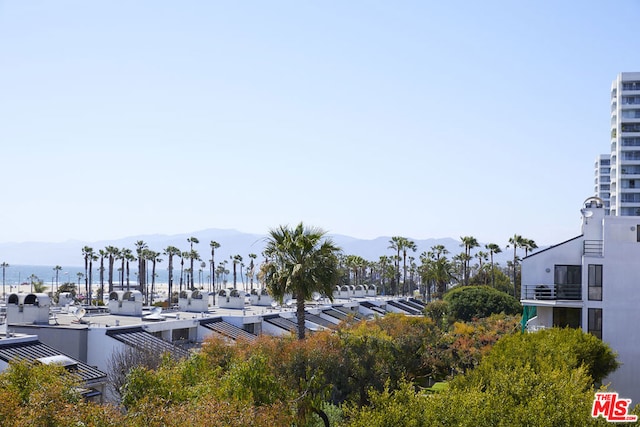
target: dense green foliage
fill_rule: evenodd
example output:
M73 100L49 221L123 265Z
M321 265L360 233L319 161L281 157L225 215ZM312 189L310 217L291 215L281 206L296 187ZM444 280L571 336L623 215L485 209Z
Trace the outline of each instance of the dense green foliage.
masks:
M607 424L603 419L591 419L590 411L597 383L617 367L615 356L609 347L597 338L576 329L552 329L530 334L520 334L517 318L502 314L467 322L458 321L437 323L430 318L390 315L369 321L341 325L337 330L314 333L304 340L263 336L254 342L238 341L233 345L218 339L207 339L198 353L177 362L168 357L155 369L140 367L131 370L122 389L123 412L117 406L83 403L77 392L77 381L62 368L42 365L13 364L0 377L0 426L47 426L70 425L103 426L272 426L289 425L312 427L327 425L343 427L412 426L578 426ZM434 380L448 380L448 387L427 390Z
M510 295L488 286L458 286L446 293L444 299L449 305L450 314L457 319L466 321L470 321L475 318L481 318L490 316L492 314L502 313L509 314L517 314L522 311L522 307L518 300Z

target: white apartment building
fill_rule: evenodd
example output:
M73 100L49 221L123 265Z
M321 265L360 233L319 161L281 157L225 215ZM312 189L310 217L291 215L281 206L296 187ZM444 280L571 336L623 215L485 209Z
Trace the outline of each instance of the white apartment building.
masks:
M610 179L611 181L610 172L610 162L611 154L601 154L596 158L595 165L594 194L603 201L606 215L610 215Z
M580 328L599 337L616 351L621 365L604 383L611 382L610 388L626 398L631 398L636 405L640 400L640 329L636 327L640 322L640 217L606 215L603 201L595 196L586 200L581 210L582 218L581 234L571 239L525 257L522 262L521 302L524 306L535 307L538 314L527 322L528 330L557 326Z
M640 216L640 72L628 72L619 74L612 84L611 91L611 112L610 199L610 214L616 216Z

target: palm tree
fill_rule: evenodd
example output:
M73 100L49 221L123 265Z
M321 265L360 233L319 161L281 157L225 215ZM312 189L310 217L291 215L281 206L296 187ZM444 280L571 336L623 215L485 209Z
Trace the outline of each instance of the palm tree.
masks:
M406 259L407 261L407 250L411 250L416 253L417 247L414 241L403 238L402 253L403 251L403 294L407 294L409 290L406 284L407 268Z
M151 298L147 297L147 301L151 301L149 303L151 306L153 303L153 295L155 291L156 264L163 261L160 257L161 253L150 250L146 250L146 259L150 260L152 264L151 288Z
M188 270L190 274L188 277L188 283L190 283L191 288L189 289L194 290L195 290L194 281L194 274L193 274L195 270L193 268L194 261L201 261L201 259L199 253L195 250L191 250L188 254L187 256L190 260L190 266L191 266Z
M173 284L173 256L180 256L180 251L177 247L169 245L164 250L164 255L168 257L168 302L170 308L172 306Z
M198 244L199 240L195 237L190 237L186 240L190 243L190 252L193 256L194 253L193 244ZM194 270L194 259L200 259L199 255L196 257L190 256L190 271L193 272ZM190 283L192 291L194 289L195 289L194 285L194 281L193 274L191 274L191 279Z
M93 248L85 245L82 249L82 253L84 257L85 269L85 276L84 274L85 282L85 289L89 303L91 303L90 287L89 283L91 278L90 267L90 260L93 260L94 252Z
M108 255L105 250L101 249L97 252L99 253L100 261L100 266L99 268L100 278L99 301L103 301L104 299L104 269L105 271L104 264L104 258Z
M255 266L254 261L257 257L258 256L254 253L250 253L249 255L250 261L249 265L248 274L250 278L250 290L253 290L253 281L255 273Z
M108 246L104 248L108 256L108 281L109 289L108 287L109 295L113 290L113 281L114 263L115 259L119 258L120 250L116 247L112 246Z
M211 276L211 280L213 287L213 291L217 290L216 289L215 278L216 275L215 272L215 250L219 248L220 244L214 240L210 241L211 255L210 264Z
M125 248L121 252L123 266L122 267L122 276L124 280L125 274L126 274L127 291L130 291L130 263L136 260L131 249Z
M2 269L2 274L3 292L3 299L6 299L5 284L5 274L6 268L10 267L10 265L6 262L2 262L0 265L0 266Z
M396 251L396 255L394 257L395 274L394 283L394 296L398 293L400 274L399 267L400 253L402 249L402 242L404 238L400 236L393 236L389 242L388 249L392 249Z
M55 273L55 279L56 289L60 288L59 287L59 283L58 281L59 277L59 273L62 269L62 267L58 265L56 265L53 269ZM4 266L3 268L3 295L4 293Z
M324 237L326 233L322 229L311 227L305 227L302 222L293 229L283 225L269 231L264 252L268 259L264 269L264 280L271 294L281 302L285 295L289 293L296 298L298 330L298 337L301 341L305 336L305 300L312 297L313 292L318 292L333 300L333 289L339 277L338 258L339 248L329 239Z
M480 246L476 238L471 236L465 236L460 238L462 242L460 246L464 246L465 250L464 252L465 256L463 259L464 263L463 264L463 276L464 284L467 285L469 284L469 263L472 258L471 255L471 250L474 248Z
M138 263L138 281L139 291L145 294L146 286L146 260L147 260L145 252L148 248L147 244L144 241L140 240L135 243Z
M478 260L478 264L473 268L477 267L477 271L473 274L483 273L483 267L486 268L486 264L482 264L485 263L488 259L488 253L485 252L480 250L474 255ZM486 275L482 275L484 276L484 281L485 281L484 285L486 285Z
M493 259L494 254L501 253L502 251L499 245L494 243L490 243L485 245L485 248L489 251L491 267L492 286L495 287L495 283L494 258Z
M533 251L533 250L538 248L537 244L531 239L523 239L523 246L522 246L525 251L525 257L528 256L529 251Z
M509 243L513 248L513 281L514 291L513 295L516 296L517 261L518 261L517 253L517 249L524 247L525 239L520 235L514 233L514 237L509 238Z
M230 256L231 261L232 259L233 267L233 279L234 289L237 289L236 282L237 284L237 264L241 263L243 259L241 255L237 254L239 255Z
M380 287L384 295L388 294L387 293L386 284L386 278L392 278L394 274L393 270L392 261L389 256L384 255L379 257L379 261L377 263L379 271L380 279Z
M183 288L184 267L184 259L188 257L190 253L185 251L180 253L180 259L181 257L180 266L181 264L180 274L179 291L182 292Z
M436 297L442 298L447 289L447 285L451 282L454 276L454 266L445 255L449 252L443 247L431 247L431 251L422 253L419 258L421 262L420 270L422 281L426 283L427 302L431 300L431 287L434 286L435 288Z

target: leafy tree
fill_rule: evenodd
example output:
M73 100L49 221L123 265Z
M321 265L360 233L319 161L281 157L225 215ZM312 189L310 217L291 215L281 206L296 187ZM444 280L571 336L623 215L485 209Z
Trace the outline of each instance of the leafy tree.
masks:
M427 304L424 311L425 315L433 321L435 325L440 327L441 329L445 329L448 327L449 305L447 301L441 300L435 300L437 301L432 301Z
M469 284L475 286L479 286L483 285L488 282L489 282L494 284L490 284L491 287L510 295L512 292L512 283L510 278L503 272L495 268L492 272L488 272L485 270L482 271L470 278Z
M475 318L487 317L492 314L496 313L515 314L520 313L522 309L520 302L513 297L488 286L469 286L461 287L459 286L449 291L443 298L449 303L450 312L453 317L459 320L470 321Z
M411 383L403 383L396 389L388 386L382 391L370 391L371 405L364 407L349 405L345 412L347 421L342 425L371 427L403 425L465 426L505 426L524 425L536 427L607 425L604 420L591 418L591 407L594 397L593 378L589 373L597 373L596 377L601 377L614 368L611 349L601 341L577 329L557 329L535 334L513 334L500 340L482 360L477 368L454 379L447 390L428 396L416 390ZM571 355L573 349L577 350L576 355Z
M313 292L318 292L332 299L332 293L338 277L338 261L337 256L339 249L330 239L324 239L325 232L317 228L307 228L301 222L293 229L283 225L270 231L264 252L268 259L265 266L265 282L271 294L277 299L282 300L286 294L290 293L295 297L297 306L298 338L303 340L305 336L305 314L304 305L306 300L311 298Z

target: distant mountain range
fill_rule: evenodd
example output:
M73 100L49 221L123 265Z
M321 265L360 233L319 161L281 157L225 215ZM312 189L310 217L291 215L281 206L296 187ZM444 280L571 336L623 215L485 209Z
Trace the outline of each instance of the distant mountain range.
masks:
M227 229L208 229L186 234L170 235L157 234L133 236L116 240L105 240L89 242L73 240L53 243L45 242L0 243L0 262L7 262L12 265L28 265L78 267L85 265L81 249L86 245L97 251L108 246L114 246L120 248L129 248L135 251L135 243L140 240L145 242L151 250L162 252L167 246L174 246L183 251L188 251L190 247L187 238L196 237L200 243L193 246L203 260L209 260L211 252L210 241L216 241L221 245L215 252L216 263L238 254L247 260L250 253L258 254L258 260L264 248L266 235L253 234ZM384 236L369 240L340 235L327 235L348 255L358 255L370 261L377 261L381 255L395 255L389 247L390 236ZM428 239L414 239L407 237L417 244L417 251L410 254L417 259L422 252L429 251L434 245L444 245L452 256L463 251L459 241L452 238ZM504 266L513 255L512 251L503 252L494 256L494 261ZM480 247L475 250L485 250L482 242ZM165 264L159 264L157 268L166 268Z

